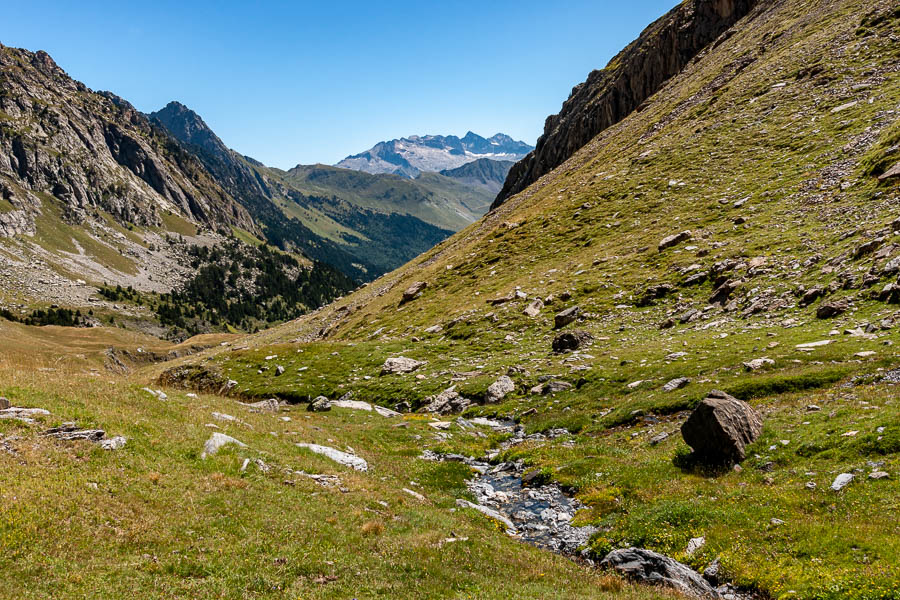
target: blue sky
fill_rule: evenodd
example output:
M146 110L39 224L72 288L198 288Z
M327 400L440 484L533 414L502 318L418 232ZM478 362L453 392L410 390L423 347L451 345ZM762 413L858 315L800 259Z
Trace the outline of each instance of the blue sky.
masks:
M600 68L646 26L676 4L676 0L574 0L555 2L530 0L444 1L216 2L111 2L46 0L7 3L0 29L0 43L49 52L61 67L93 89L111 91L132 102L140 111L154 111L175 98L198 112L228 146L273 166L288 168L299 163L332 163L383 140L414 134L465 134L469 129L486 137L500 131L533 144L542 130L545 117L558 111L574 85L584 80L591 69Z

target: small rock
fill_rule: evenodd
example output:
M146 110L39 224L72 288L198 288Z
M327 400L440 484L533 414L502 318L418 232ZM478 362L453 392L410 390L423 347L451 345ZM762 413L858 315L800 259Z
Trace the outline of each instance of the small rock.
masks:
M588 332L581 330L573 330L558 334L554 339L552 343L552 348L554 352L560 353L579 349L592 340L593 336Z
M668 236L661 240L658 245L658 251L661 252L669 248L691 239L692 235L691 231L687 230Z
M0 397L0 410L4 410L9 409L11 405L9 400L8 399L4 397Z
M831 485L831 489L834 491L839 491L845 488L848 484L852 482L854 478L854 475L850 473L840 473L835 479Z
M324 456L342 465L350 467L358 471L364 472L368 471L368 465L366 461L358 456L337 450L333 448L316 444L306 443L297 443L296 446L308 449L313 452Z
M869 479L876 480L886 479L889 478L889 474L884 471L874 471L868 475Z
M555 393L569 390L573 388L573 384L564 381L556 380L552 380L543 385L540 393L545 394Z
M276 368L275 372L276 376L280 376L281 375L285 372L285 368L281 365L277 365Z
M503 375L488 387L485 397L485 403L496 403L502 401L508 393L510 393L515 390L515 385L513 381L510 377Z
M775 364L774 360L767 357L763 357L744 362L743 365L747 371L753 371L758 370L766 366L770 366Z
M705 545L705 537L699 537L691 538L688 543L685 552L688 556L692 555L704 545Z
M663 391L668 392L674 391L682 388L686 386L690 383L691 379L684 377L680 377L671 380L665 384L662 388Z
M556 314L554 320L554 328L559 329L575 321L581 313L581 310L579 306L572 306Z
M417 281L408 287L404 292L402 296L401 304L403 304L411 301L418 297L427 286L427 282Z
M541 309L544 307L544 303L541 299L537 298L532 301L523 311L523 315L524 314L530 317L537 317L540 313Z
M100 440L100 446L105 450L116 450L120 449L126 445L127 439L122 436L115 436L108 439Z
M463 499L457 499L455 504L459 507L464 508L470 508L482 513L492 519L501 523L509 530L516 531L516 527L511 520L495 510L485 506L476 504Z
M317 396L308 406L308 410L312 412L325 412L331 410L331 406L330 402L328 398L324 396Z

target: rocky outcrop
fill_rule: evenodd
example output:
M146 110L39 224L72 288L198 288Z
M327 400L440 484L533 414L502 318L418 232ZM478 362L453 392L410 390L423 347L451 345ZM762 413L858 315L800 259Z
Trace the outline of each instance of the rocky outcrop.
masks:
M560 165L603 130L624 119L661 88L668 79L677 74L701 51L749 13L758 0L687 0L645 29L639 37L609 62L606 68L591 73L585 82L576 86L558 114L547 118L543 134L539 139L535 150L512 167L502 190L490 208L495 209L510 197L522 191L542 176Z

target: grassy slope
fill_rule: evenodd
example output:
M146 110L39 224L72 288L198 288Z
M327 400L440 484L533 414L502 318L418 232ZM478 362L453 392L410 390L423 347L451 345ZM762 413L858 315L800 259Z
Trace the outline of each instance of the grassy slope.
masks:
M889 2L799 0L780 4L747 25L674 80L643 110L604 133L555 172L493 213L405 267L315 315L248 339L248 351L213 353L210 358L252 396L279 393L290 398L346 392L390 404L405 398L416 403L455 382L473 398L509 366L521 367L515 394L501 406L472 409L473 413L516 415L536 407L523 421L531 431L563 425L578 433L575 451L556 443L516 450L516 455L548 469L595 508L584 518L608 530L593 543L598 552L620 543L642 544L680 556L688 537L705 534L710 543L691 563L701 568L718 555L734 580L785 597L895 597L899 580L897 487L900 417L891 387L880 384L844 389L833 384L896 365L896 327L864 337L839 334L846 329L895 317L896 309L871 297L893 278L876 276L887 258L837 258L879 235L900 243L888 225L897 216L897 183L878 183L867 168L888 145L900 98L897 35L900 19ZM677 435L652 448L647 440L662 430L676 432L684 412L711 388L723 388L748 398L766 414L766 430L741 472L713 478L684 471L676 465L685 448ZM690 309L707 309L712 283L680 288L651 307L637 308L634 302L649 284L682 282L679 270L696 262L706 269L728 258L736 261L735 276L744 279L731 310L711 306L698 321L660 331L659 322ZM597 338L584 355L574 358L549 354L553 312L576 303L590 314L581 324ZM819 304L798 308L797 290L875 272L875 285L836 290L831 297L852 300L851 311L829 321L814 318ZM256 372L266 354L292 352L297 341L316 340L324 326L331 342L301 345L304 373L292 368L278 380ZM520 286L530 296L558 298L537 320L522 316L522 300L494 308L483 302ZM424 377L373 378L386 356L402 354L429 361ZM579 390L547 398L526 392L545 373L579 384ZM694 231L694 241L661 253L655 247L664 236L686 229ZM826 491L836 472L857 470L856 482L841 495ZM398 309L401 292L416 279L430 284L420 298ZM741 363L764 355L775 360L774 366L749 374ZM660 386L676 375L693 379L685 389L665 394ZM893 475L889 481L867 481L873 462ZM834 343L808 352L795 349L796 344L825 339ZM456 434L450 446L476 453L480 449ZM746 263L754 257L766 258L765 267L751 271ZM807 416L804 407L815 402L824 410ZM427 335L423 329L441 323L445 331ZM764 300L761 313L748 314L756 302ZM869 11L886 16L873 26ZM757 469L772 461L772 472Z
M381 211L405 213L443 229L456 231L465 227L484 213L492 200L488 192L465 185L450 178L435 174L427 174L419 179L411 180L397 176L377 175L322 165L297 166L286 172L270 169L281 176L290 185L305 194L330 198L335 195L344 200L360 207Z
M0 596L12 598L376 598L658 598L662 593L629 587L619 580L587 571L560 557L528 548L494 532L493 525L477 513L450 511L468 473L465 466L419 462L416 435L429 435L425 423L413 419L406 430L377 415L337 410L323 417L297 408L279 415L252 413L231 399L206 395L193 399L174 391L165 403L142 391L138 382L86 370L97 361L102 342L135 348L136 342L111 329L91 331L92 344L72 344L68 330L16 328L15 335L31 360L7 344L0 348L0 392L16 406L44 407L53 413L34 426L0 420L0 500L5 508L0 515ZM105 451L88 442L57 442L38 436L41 429L69 420L129 438L124 450ZM342 447L349 444L371 463L370 474L355 473L293 446L300 440ZM222 430L248 444L248 449L226 449L213 458L200 458L201 447L212 431L206 423L218 423ZM84 362L56 363L53 371L36 369L60 351L40 352L50 342L83 349ZM339 475L342 489L324 487L286 470ZM241 473L244 458L264 460L273 469L266 475L254 465ZM215 422L212 411L236 415L244 424ZM423 502L401 491L410 486L428 498ZM442 539L455 536L469 539L442 545Z

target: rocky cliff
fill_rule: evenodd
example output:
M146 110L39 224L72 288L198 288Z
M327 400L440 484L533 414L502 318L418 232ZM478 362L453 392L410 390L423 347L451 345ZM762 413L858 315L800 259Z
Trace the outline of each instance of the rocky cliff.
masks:
M603 130L625 118L661 88L668 79L682 71L689 62L742 18L748 15L759 0L686 0L644 30L639 37L612 59L606 68L592 72L584 82L575 87L559 113L546 118L544 131L534 150L512 168L492 207L496 208L512 195L519 193L542 176L560 165Z
M34 233L34 218L44 210L44 203L55 198L66 222L80 223L101 209L121 225L162 226L161 212L175 213L205 228L233 225L256 231L252 218L205 171L201 164L127 102L109 93L97 93L69 77L44 51L35 52L0 46L0 195L11 207L0 224L0 234Z

